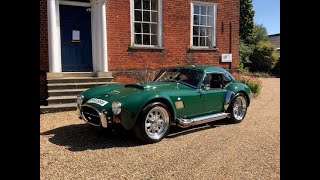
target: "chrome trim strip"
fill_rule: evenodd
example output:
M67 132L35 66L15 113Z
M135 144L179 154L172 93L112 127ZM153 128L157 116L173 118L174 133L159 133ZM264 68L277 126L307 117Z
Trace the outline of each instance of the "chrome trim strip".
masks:
M214 114L203 116L190 119L186 119L178 118L178 123L177 125L182 128L186 128L192 126L197 125L214 121L222 119L229 117L230 117L230 113L216 113L218 114Z
M227 90L225 98L224 107L225 112L228 108L235 95L235 93L233 91Z
M105 113L100 113L100 119L101 123L104 128L107 128L107 119Z

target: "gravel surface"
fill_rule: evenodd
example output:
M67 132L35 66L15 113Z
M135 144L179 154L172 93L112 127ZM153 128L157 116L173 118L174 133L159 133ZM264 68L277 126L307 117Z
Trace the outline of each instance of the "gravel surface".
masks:
M275 78L262 79L263 85L260 95L253 99L243 122L239 124L227 124L223 121L219 121L186 129L172 128L168 137L158 143L144 145L134 138L130 133L123 131L100 131L78 119L74 112L65 112L40 115L40 179L47 179L233 179L280 179L280 79Z

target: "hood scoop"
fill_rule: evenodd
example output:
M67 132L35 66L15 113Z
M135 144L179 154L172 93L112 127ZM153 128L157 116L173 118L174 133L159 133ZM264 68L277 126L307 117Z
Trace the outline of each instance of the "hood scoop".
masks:
M134 84L127 84L123 87L130 87L139 89L144 90L144 87L138 83Z

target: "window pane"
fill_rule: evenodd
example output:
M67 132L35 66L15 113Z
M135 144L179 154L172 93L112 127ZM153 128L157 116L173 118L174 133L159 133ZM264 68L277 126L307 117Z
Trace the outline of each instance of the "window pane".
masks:
M157 1L158 0L152 0L151 3L151 9L154 10L158 10Z
M158 22L158 13L156 12L151 12L152 14L151 21L154 22Z
M150 22L150 11L143 11L143 21Z
M200 27L200 36L206 36L206 28L204 27Z
M193 37L193 44L194 46L198 46L198 41L199 37Z
M135 34L135 44L142 44L141 34Z
M200 6L200 11L201 15L206 15L206 6Z
M193 26L193 35L198 36L199 36L199 30L200 32L199 28L201 28L197 26Z
M151 45L158 45L158 42L157 35L151 35Z
M209 26L213 26L214 22L214 18L212 17L207 17L207 25Z
M205 46L205 37L200 37L200 46Z
M194 15L194 25L199 25L199 16L198 15Z
M135 21L142 21L142 11L135 10Z
M196 5L194 7L194 14L199 14L199 11L200 7Z
M208 13L206 14L213 16L214 14L214 6L209 6L208 9Z
M146 23L143 23L143 33L150 33L150 24Z
M207 37L206 42L208 47L213 47L212 40L211 38Z
M207 28L207 37L208 35L207 40L207 46L212 47L213 47L213 28Z
M206 25L206 16L200 16L201 18L200 25Z
M150 45L150 35L143 35L143 45Z
M158 34L158 25L156 24L151 24L151 33L154 34Z
M141 33L141 23L135 23L135 33Z
M141 9L141 0L134 0L134 9Z
M144 0L143 3L143 9L148 10L150 10L150 1L148 0Z

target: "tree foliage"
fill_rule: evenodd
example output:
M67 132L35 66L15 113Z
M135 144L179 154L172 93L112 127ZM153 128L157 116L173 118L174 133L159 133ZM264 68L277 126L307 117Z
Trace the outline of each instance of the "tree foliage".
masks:
M279 54L276 52L276 48L274 45L267 41L262 41L258 42L253 51L253 52L250 57L250 61L253 62L249 64L250 68L250 71L258 71L269 72L274 67L276 63L279 58Z
M268 39L267 29L261 24L262 25L258 24L256 24L254 25L253 36L253 43L256 44L261 41L267 41Z
M254 28L254 15L255 13L253 9L252 0L240 0L240 39L242 39L246 44L250 44L252 43L252 39Z

